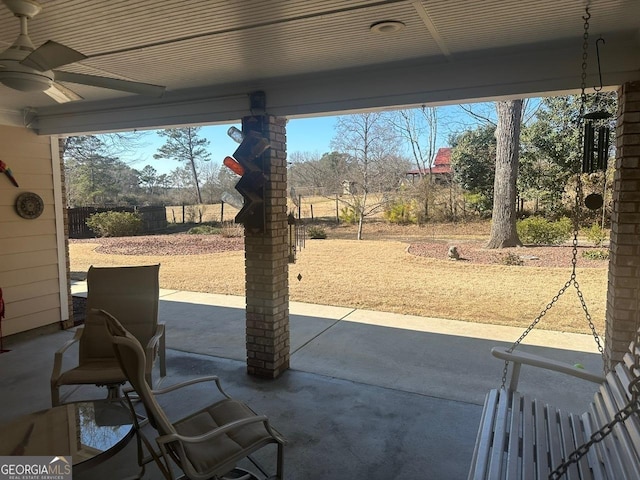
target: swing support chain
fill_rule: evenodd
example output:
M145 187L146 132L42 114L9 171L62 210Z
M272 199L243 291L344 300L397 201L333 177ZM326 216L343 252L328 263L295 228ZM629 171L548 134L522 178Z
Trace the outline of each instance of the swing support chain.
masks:
M603 359L604 373L606 374L606 365L603 346L594 324L578 282L576 273L578 246L579 218L581 205L582 191L582 184L579 172L577 175L575 195L574 229L572 245L572 270L569 280L562 286L558 292L513 344L509 348L507 352L511 353L518 347L525 338L536 326L553 306L557 303L559 299L572 284L575 287L577 296L579 300L598 350ZM502 374L501 384L501 388L505 389L508 372L509 361L505 361Z
M554 470L550 473L548 478L552 480L561 479L568 471L571 465L576 464L585 456L593 445L603 441L606 437L612 433L617 425L624 422L633 415L640 415L640 287L636 293L636 330L633 347L635 353L631 370L635 373L634 378L628 385L630 399L627 404L614 414L613 420L602 427L591 435L589 441L579 446ZM572 284L575 288L579 299L598 349L603 359L604 371L607 375L606 361L603 347L594 325L576 278L577 250L582 190L582 184L579 170L577 171L573 245L572 272L569 279L541 312L507 351L511 352L520 345L524 339L554 305ZM577 123L579 135L579 143L582 147L583 135L581 124L586 108L586 88L589 21L590 17L588 1L583 18L584 22L581 95L580 113ZM501 390L505 388L509 362L505 361L503 372Z
M635 374L635 378L628 384L628 390L631 397L627 404L615 413L613 420L592 434L589 441L577 447L555 470L551 472L548 478L552 480L558 480L565 475L572 464L577 464L588 452L593 445L603 441L606 437L612 433L616 425L625 421L633 415L640 415L640 288L636 292L636 313L635 336L633 345L634 359L631 369ZM586 68L586 52L588 45L588 22L590 17L587 5L586 9L585 24L583 51L582 78L582 98L580 119L584 114L586 99L585 90ZM575 262L574 265L572 279L578 291L578 295L583 306L599 350L604 357L603 351L582 297L575 279ZM580 174L578 178L576 191L581 190ZM573 240L577 239L577 230ZM607 373L605 361L605 374ZM599 51L598 53L598 65L599 63ZM600 90L596 88L596 92ZM564 288L566 288L571 281Z
M571 285L575 287L577 295L599 352L603 359L604 373L606 374L606 364L603 347L576 278L576 272L578 245L578 237L583 191L579 165L577 165L576 174L575 202L574 206L573 225L574 230L572 246L572 271L569 279L552 299L507 351L509 353L513 352L542 319ZM587 64L589 40L589 22L591 15L587 4L583 18L584 23L581 83L581 96L580 113L577 120L578 144L582 149L583 139L582 123L586 107L587 98L586 93ZM504 365L501 382L501 389L505 389L509 365L508 359Z

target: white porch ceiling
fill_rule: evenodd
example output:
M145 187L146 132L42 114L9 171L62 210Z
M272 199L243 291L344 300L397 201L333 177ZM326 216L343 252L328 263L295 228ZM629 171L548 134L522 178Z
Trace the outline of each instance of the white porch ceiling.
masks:
M287 116L309 115L417 104L442 104L508 96L525 96L578 89L579 85L585 0L192 0L41 0L42 12L29 22L29 33L36 47L51 39L84 53L90 58L59 70L112 77L167 86L167 93L160 99L67 83L67 87L81 95L85 100L59 105L43 93L22 93L0 85L0 123L27 125L44 134L118 130L195 123L232 122L249 113L248 92L265 90L268 113ZM631 80L640 80L640 0L591 0L589 86L598 83L594 42L602 34L601 60L604 84L612 86ZM19 34L19 21L0 4L0 50L9 46ZM385 36L370 32L370 25L383 19L404 22L405 30Z

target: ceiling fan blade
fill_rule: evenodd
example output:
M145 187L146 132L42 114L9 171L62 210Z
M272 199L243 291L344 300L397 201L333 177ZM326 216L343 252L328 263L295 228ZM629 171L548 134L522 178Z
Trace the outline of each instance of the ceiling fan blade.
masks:
M106 77L60 71L54 71L56 81L61 81L99 87L150 96L161 97L164 93L166 87L156 85L130 81Z
M47 71L65 65L79 61L87 58L84 54L56 42L49 40L32 52L20 62L22 65L42 71Z
M59 103L65 103L73 101L81 100L84 98L79 95L61 84L53 83L53 85L48 89L43 92L52 98Z

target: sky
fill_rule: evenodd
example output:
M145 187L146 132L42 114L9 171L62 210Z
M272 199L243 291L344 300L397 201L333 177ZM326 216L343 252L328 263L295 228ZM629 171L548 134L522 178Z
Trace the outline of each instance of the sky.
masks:
M319 117L298 119L292 119L288 121L286 129L287 135L287 151L290 156L294 152L301 152L321 155L331 151L330 144L335 134L336 116ZM148 132L141 147L138 151L127 158L122 158L133 168L140 170L147 165L154 167L159 174L167 174L180 165L177 161L154 159L153 155L163 144L165 139L154 132ZM473 119L458 106L438 107L439 129L436 144L437 148L448 146L447 141L450 134L478 124L478 121ZM211 155L211 161L221 166L224 157L232 154L238 146L227 134L227 130L231 125L241 128L240 124L228 124L230 125L203 126L199 135L208 139L210 143L207 148ZM494 111L493 104L478 104L475 108Z
M336 116L305 119L290 120L287 125L287 142L288 152L301 151L321 154L330 151L330 141L333 136ZM139 151L124 160L133 168L140 170L147 165L151 165L161 174L168 173L180 165L177 161L153 158L153 154L163 145L165 138L158 135L154 132L148 132ZM211 161L221 165L225 156L231 155L239 145L226 134L230 126L235 126L240 129L241 124L229 124L227 125L203 126L199 133L201 137L208 139L210 143L207 149L211 154Z

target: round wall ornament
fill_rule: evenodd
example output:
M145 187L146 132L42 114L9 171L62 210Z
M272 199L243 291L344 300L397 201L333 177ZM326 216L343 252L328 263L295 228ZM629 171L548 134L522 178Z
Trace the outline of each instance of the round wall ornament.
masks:
M34 219L38 217L43 213L44 205L42 198L37 194L30 192L24 192L19 195L16 200L16 212L22 217L26 219Z

